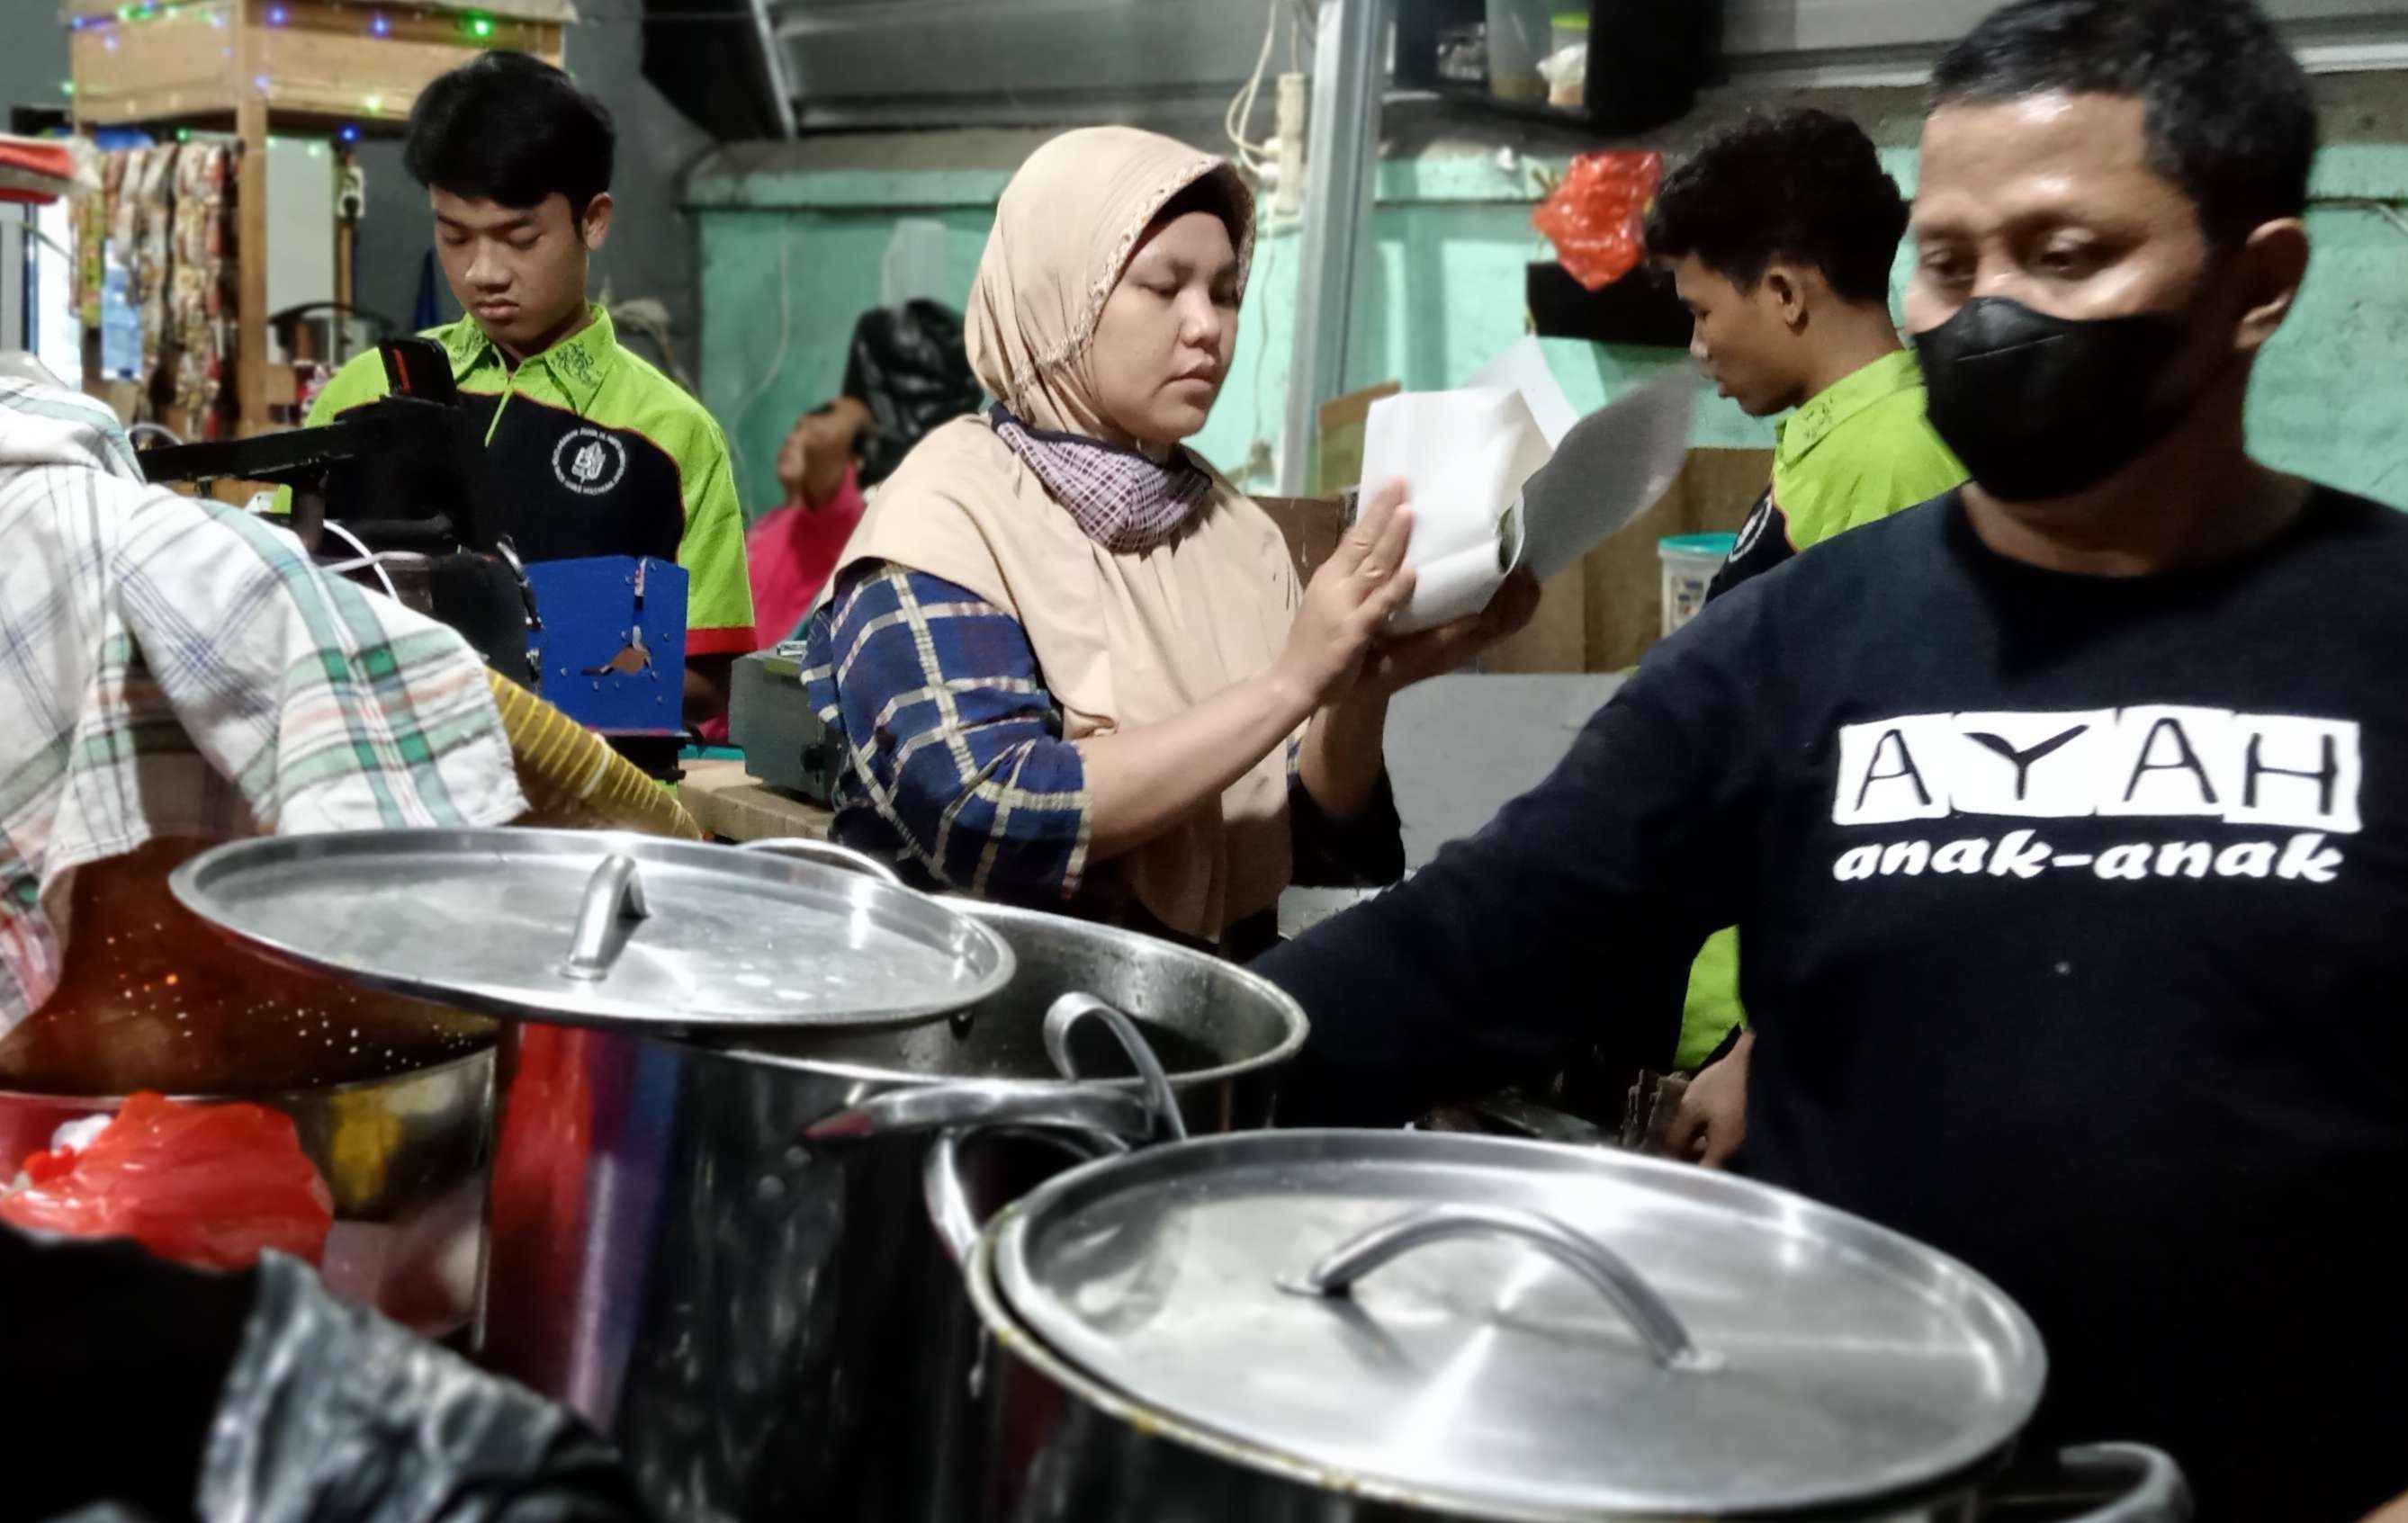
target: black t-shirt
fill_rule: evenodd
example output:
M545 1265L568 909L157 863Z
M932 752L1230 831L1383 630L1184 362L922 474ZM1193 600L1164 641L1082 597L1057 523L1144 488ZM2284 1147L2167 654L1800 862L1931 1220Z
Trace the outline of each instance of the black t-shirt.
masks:
M1300 995L1316 1027L1283 1105L1288 1119L1393 1121L1424 1103L1540 1071L1604 1027L1671 1041L1687 962L1709 932L1736 922L1747 950L1741 987L1756 1032L1746 1167L1754 1174L1893 1226L1972 1262L2024 1303L2048 1338L2053 1377L2037 1439L2157 1442L2191 1472L2206 1518L2345 1523L2408 1487L2408 1312L2398 1290L2396 1221L2408 1190L2408 516L2324 491L2278 539L2228 567L2138 580L2071 577L2000 560L1977 540L1955 494L1843 536L1713 603L1591 721L1556 774L1403 887L1265 959L1262 969Z
M1770 490L1766 491L1737 534L1731 555L1709 584L1707 602L1717 600L1747 582L1795 558L1798 553L1791 542L1786 519Z

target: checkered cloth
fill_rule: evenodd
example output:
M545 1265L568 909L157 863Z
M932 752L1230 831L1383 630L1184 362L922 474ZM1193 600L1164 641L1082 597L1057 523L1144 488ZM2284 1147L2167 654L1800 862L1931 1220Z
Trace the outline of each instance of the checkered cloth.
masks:
M290 535L235 508L145 486L125 436L106 409L76 393L0 379L0 1033L40 1005L59 982L71 874L81 864L122 854L155 837L506 823L524 811L508 743L480 661L454 633L313 567Z
M1068 509L1088 537L1113 553L1141 553L1173 538L1211 491L1211 478L1181 457L1166 466L1138 452L1073 434L1030 430L999 404L992 411L995 432L1041 481L1050 495Z

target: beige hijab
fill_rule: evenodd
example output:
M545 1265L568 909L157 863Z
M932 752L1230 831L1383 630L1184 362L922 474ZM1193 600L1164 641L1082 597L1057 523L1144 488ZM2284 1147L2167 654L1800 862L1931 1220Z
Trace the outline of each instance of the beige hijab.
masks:
M1068 738L1078 739L1160 721L1268 667L1281 651L1299 596L1293 567L1277 525L1216 474L1213 492L1177 539L1142 553L1113 554L1090 539L982 417L955 421L926 437L880 491L838 568L880 560L943 577L1011 612L1026 628L1046 686L1064 712ZM1220 176L1247 219L1240 260L1252 252L1251 197L1227 163L1153 134L1109 127L1068 133L1037 150L1003 192L966 319L968 356L983 385L1031 427L1109 438L1093 381L1092 345L1103 307L1148 224L1173 197L1204 178ZM1173 932L1215 942L1236 922L1272 904L1290 875L1284 745L1180 827L1101 870Z

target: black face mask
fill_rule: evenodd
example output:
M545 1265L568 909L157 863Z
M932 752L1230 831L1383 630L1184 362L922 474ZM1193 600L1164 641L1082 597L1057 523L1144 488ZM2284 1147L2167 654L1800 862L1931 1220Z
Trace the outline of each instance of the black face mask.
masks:
M2164 378L2186 346L2191 324L2183 314L2154 313L2085 321L2057 319L2003 297L1977 297L1939 327L1913 336L1928 386L1929 420L1981 487L2003 502L2028 502L2071 496L2106 481L2164 440L2189 413L2197 394L2162 397Z

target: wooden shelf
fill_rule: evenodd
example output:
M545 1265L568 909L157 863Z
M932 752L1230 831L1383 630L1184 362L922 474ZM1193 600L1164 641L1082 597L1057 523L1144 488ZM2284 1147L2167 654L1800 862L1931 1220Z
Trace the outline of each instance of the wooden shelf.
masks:
M424 83L491 48L511 48L560 61L563 28L559 22L400 6L385 8L322 0L165 0L149 7L102 5L99 0L69 0L70 58L78 121L91 125L232 118L246 102L263 103L274 116L293 113L337 124L400 126Z
M494 48L515 49L560 64L565 23L575 17L566 0L493 0L472 8L430 3L358 4L344 0L151 0L147 5L65 0L75 117L79 126L193 127L235 133L243 146L236 187L237 227L236 374L238 431L244 436L268 429L272 406L290 404L294 382L288 366L279 381L267 365L265 149L269 134L392 135L401 131L420 91L434 78Z

